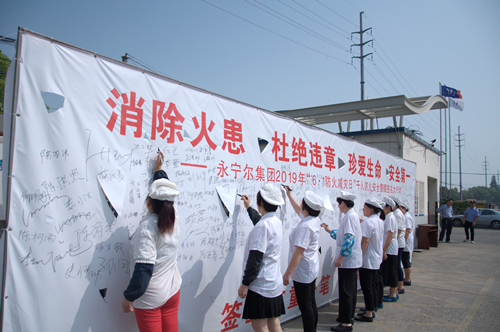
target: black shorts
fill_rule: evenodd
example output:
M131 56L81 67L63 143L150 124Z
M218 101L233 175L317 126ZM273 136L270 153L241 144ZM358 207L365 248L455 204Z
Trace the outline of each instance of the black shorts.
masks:
M283 298L281 294L277 297L273 298L267 298L255 292L248 290L244 308L242 316L243 319L262 319L278 317L286 313Z
M402 261L404 269L407 269L412 267L410 260L410 252L403 251L402 256Z

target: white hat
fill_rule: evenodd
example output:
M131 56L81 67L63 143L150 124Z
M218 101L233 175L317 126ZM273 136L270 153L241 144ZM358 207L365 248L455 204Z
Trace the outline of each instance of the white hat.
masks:
M374 207L380 208L381 210L385 206L384 202L381 201L375 198L368 198L370 199L366 200L365 204L368 204Z
M397 196L391 195L386 196L390 198L394 201L394 202L400 206L401 206L401 201Z
M284 202L280 188L268 183L262 185L260 189L261 196L263 200L272 205L279 206L284 204L286 202Z
M407 200L405 199L406 200L402 200L399 205L405 208L407 209L405 210L409 210L409 205Z
M356 195L346 191L341 191L339 198L343 200L350 201L354 201L357 197Z
M323 208L323 200L319 196L315 194L311 191L306 191L306 193L304 199L305 202L312 210L319 211Z
M396 202L394 200L387 196L383 197L383 202L390 206L393 210L395 208L396 204Z
M168 200L169 201L174 201L175 197L179 195L179 191L176 185L172 182L165 178L161 178L154 181L151 186L149 194L149 197L162 201Z

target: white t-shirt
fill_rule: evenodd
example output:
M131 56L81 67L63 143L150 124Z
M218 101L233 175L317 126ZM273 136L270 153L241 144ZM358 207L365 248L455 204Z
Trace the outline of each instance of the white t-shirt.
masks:
M364 238L368 238L369 240L367 247L363 255L363 259L362 268L374 270L378 270L379 269L383 259L383 236L384 228L383 221L379 218L378 214L374 214L369 217L363 220L361 224L362 232Z
M398 238L398 248L404 248L406 243L405 242L405 238L404 238L406 226L406 220L402 212L398 207L393 213L396 218L399 231L400 230L401 230L400 234Z
M177 267L177 250L179 239L179 223L176 216L175 224L172 234L159 234L157 225L158 215L149 212L141 221L137 229L130 239L132 258L134 264L139 263L154 264L153 273L145 293L133 302L134 308L143 309L152 309L160 307L179 291L182 279Z
M406 244L404 250L405 252L409 252L412 253L414 248L414 240L413 236L414 228L414 222L412 217L410 213L406 212L404 215L406 219L406 228L410 228L410 233L406 242Z
M384 245L388 235L388 231L392 231L393 233L392 239L390 244L387 250L387 255L398 255L398 250L397 229L397 221L395 217L393 212L389 212L391 213L387 214L384 223L384 237L383 244L384 242Z
M293 280L302 283L310 283L316 279L319 274L319 247L320 227L321 221L319 217L308 216L299 222L299 223L289 235L289 257L288 262L289 264L296 246L306 249L305 250L298 265L292 273L291 278Z
M362 253L361 246L362 234L360 222L359 217L356 212L352 209L350 209L343 218L341 222L337 231L337 236L336 240L337 244L337 249L335 259L340 255L341 248L345 241L344 238L345 234L350 234L354 235L354 243L351 250L351 254L347 257L344 257L343 259L341 268L357 268L361 267L362 263Z
M249 289L267 298L273 298L282 294L283 282L281 271L281 261L280 261L282 246L282 239L283 233L281 220L276 216L275 212L269 212L264 215L254 227L248 237L245 248L245 254L243 262L243 274L246 266L250 250L256 250L263 253L263 258L261 267L256 279L250 284Z

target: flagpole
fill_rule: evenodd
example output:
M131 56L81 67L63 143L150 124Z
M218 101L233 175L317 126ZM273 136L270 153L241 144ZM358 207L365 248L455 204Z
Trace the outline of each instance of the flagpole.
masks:
M451 151L452 147L451 132L452 131L451 126L451 109L448 102L448 113L449 119L448 123L449 127L449 150L450 148L449 155L449 176L450 182L449 180L450 188L450 192L451 194L452 184L452 162Z
M442 154L443 156L442 151L442 109L440 109L440 154L439 158L440 162L440 176L439 195L439 205L441 205L442 191Z
M447 156L448 150L447 152L448 147L447 138L447 131L446 108L444 111L444 127L445 131L444 136L445 158L444 157L445 165L445 177L444 186L447 190L448 188L447 182L448 178L448 160ZM449 192L447 195L448 198L449 194Z

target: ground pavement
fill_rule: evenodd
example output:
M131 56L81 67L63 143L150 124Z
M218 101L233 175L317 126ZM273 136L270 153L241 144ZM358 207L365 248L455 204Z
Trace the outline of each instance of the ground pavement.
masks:
M401 294L397 302L384 304L384 308L378 311L373 323L355 322L353 330L374 332L383 331L437 331L441 332L490 331L500 332L500 230L485 228L475 228L475 243L463 242L465 238L463 227L454 227L450 243L439 243L439 247L413 253L412 286L405 286L405 294ZM318 331L330 331L330 326L337 325L338 309L338 302L333 302L319 309L319 318ZM282 324L283 332L302 332L302 322L300 317ZM364 307L362 291L358 291L357 308Z

